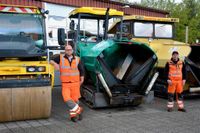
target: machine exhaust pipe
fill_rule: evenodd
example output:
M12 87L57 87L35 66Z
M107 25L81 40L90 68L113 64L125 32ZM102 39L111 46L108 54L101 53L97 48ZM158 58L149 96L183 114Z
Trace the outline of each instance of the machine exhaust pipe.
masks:
M145 95L147 95L153 86L155 82L159 75L159 74L160 73L156 72L150 82L145 93Z
M101 73L97 73L97 75L100 81L105 89L107 93L110 98L112 97L112 94L106 82Z

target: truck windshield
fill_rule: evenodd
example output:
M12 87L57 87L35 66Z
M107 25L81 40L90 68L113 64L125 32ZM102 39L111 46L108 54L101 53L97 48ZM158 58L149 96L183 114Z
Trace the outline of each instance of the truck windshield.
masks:
M173 28L172 24L163 24L159 23L143 22L135 22L134 25L134 36L139 37L148 37L163 38L172 38L173 36Z
M153 33L153 24L151 23L145 23L139 22L135 22L134 25L134 35L140 37L152 37Z
M0 31L0 35L8 35L6 36L13 35L22 35L30 37L35 43L37 47L41 47L43 45L44 41L44 33L42 27L42 23L43 23L41 15L31 14L10 14L6 13L2 14L1 12L0 17L0 25L1 29Z
M173 36L172 29L172 25L170 24L155 24L155 37L160 38L158 37L163 38L172 38Z

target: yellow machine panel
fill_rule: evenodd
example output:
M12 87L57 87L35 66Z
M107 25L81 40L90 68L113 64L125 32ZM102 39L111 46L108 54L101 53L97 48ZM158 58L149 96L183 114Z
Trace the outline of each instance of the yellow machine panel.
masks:
M101 16L101 15L104 16L106 12L107 8L102 8L88 7L80 7L82 8L78 8L72 11L69 15L69 17L71 17L75 16L80 13L86 14L87 13L89 14ZM124 13L120 11L118 11L114 9L110 9L109 12L109 16L112 16L110 17L115 16L123 16Z
M200 92L199 85L200 87L200 66L198 65L200 61L197 57L199 57L200 56L199 51L200 47L195 47L185 43L174 40L175 30L175 23L176 23L180 22L178 18L169 18L153 17L147 16L134 15L130 16L124 16L123 20L124 24L123 27L121 27L123 31L124 37L132 38L132 40L139 43L143 43L149 46L156 54L158 58L158 62L157 67L160 74L159 80L158 80L161 92L163 92L164 88L166 88L166 79L162 79L164 76L164 69L167 61L170 60L172 52L176 50L180 53L179 54L180 59L184 61L187 66L187 82L184 89L186 93L189 92L192 94ZM120 25L119 21L116 21L111 27L108 32L113 34L117 33L120 27L118 26Z

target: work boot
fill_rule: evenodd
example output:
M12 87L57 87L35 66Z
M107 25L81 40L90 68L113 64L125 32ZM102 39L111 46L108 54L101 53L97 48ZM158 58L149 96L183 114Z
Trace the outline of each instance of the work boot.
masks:
M174 110L172 108L168 108L167 110L168 112L172 112Z
M183 107L182 109L180 108L177 110L181 112L186 112L186 111Z
M73 122L77 122L78 120L77 116L73 117L71 117L71 121Z
M78 117L78 121L79 119L81 121L83 118L83 113L82 115L83 111L83 109L84 108L80 107L80 113Z
M78 120L80 120L80 122L83 118L82 114L83 113L79 114Z

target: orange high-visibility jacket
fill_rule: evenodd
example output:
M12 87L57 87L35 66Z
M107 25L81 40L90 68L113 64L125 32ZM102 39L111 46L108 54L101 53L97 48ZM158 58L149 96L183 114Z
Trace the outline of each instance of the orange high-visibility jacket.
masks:
M173 81L173 80L177 81L175 80L182 80L182 74L183 62L182 61L178 61L177 64L175 64L171 61L168 62L169 66L169 71L168 78Z
M60 57L60 76L61 82L79 82L80 80L80 74L78 69L78 65L80 60L78 56L77 58L75 55L75 59L72 60L71 67L69 61L66 59L65 59L64 55L61 54Z

